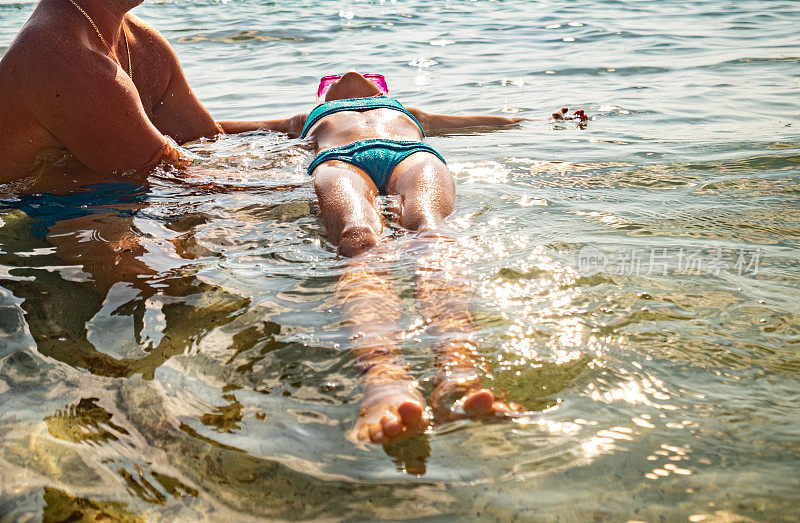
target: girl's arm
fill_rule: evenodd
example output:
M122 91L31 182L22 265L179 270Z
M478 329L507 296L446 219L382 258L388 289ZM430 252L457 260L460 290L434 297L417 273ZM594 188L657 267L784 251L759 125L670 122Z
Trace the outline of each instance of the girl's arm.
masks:
M299 136L306 121L308 114L299 114L289 118L258 121L221 121L217 123L226 134L233 134L258 130L264 130L284 133L294 138Z
M475 127L501 127L508 126L531 120L530 118L512 117L485 115L444 115L427 113L417 108L407 107L407 109L420 123L426 132L430 131L460 129Z
M430 131L460 129L475 127L503 127L517 124L524 121L531 121L535 119L522 117L510 117L486 115L443 115L427 113L417 108L406 107L408 111L418 120L426 132ZM552 118L556 120L573 120L586 121L588 117L583 110L574 111L570 116L566 107L552 114Z

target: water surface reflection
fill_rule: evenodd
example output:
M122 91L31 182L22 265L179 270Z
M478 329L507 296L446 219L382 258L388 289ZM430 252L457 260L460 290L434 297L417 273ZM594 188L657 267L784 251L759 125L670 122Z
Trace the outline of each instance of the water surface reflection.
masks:
M71 516L158 519L415 517L650 520L796 519L800 383L797 241L798 160L794 57L783 55L798 42L791 3L778 2L766 13L758 1L723 6L644 2L632 7L582 2L556 7L517 2L408 2L328 3L145 3L140 9L174 44L199 95L221 119L292 114L310 105L320 69L381 67L399 98L444 112L509 112L534 117L561 104L584 107L596 117L584 128L538 122L492 134L461 133L430 138L455 171L460 199L446 251L475 301L475 332L484 379L530 412L516 419L497 422L452 421L392 446L358 447L347 441L360 398L357 367L346 352L350 339L334 289L348 267L325 241L305 172L309 147L276 135L253 133L189 146L199 165L185 176L165 171L123 187L99 183L75 200L31 194L0 211L0 514L58 520ZM436 338L416 305L415 239L389 229L398 254L384 269L401 297L396 333L414 376L431 392ZM580 271L579 255L588 246L607 254L611 263L630 253L698 251L705 262L715 253L759 252L758 270L725 271ZM0 44L7 43L33 5L0 4ZM342 48L332 63L329 43Z

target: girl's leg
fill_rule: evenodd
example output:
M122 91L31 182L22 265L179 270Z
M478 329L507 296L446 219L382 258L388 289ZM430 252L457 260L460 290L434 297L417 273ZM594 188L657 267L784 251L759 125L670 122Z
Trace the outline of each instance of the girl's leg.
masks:
M479 373L487 371L483 358L477 350L474 332L474 318L472 312L473 283L466 278L467 268L454 242L445 237L431 238L429 249L416 260L416 297L418 310L428 322L428 332L438 338L436 353L437 372L431 397L431 404L439 421L458 418L509 414L511 409L498 401L492 390L484 388Z
M455 206L455 186L452 175L447 166L431 153L420 152L411 155L397 165L392 174L388 189L389 194L399 195L401 199L400 225L411 231L434 231L440 228L446 217L453 213Z
M378 243L383 226L376 204L377 190L371 179L361 170L345 162L332 161L324 163L314 170L314 184L320 208L321 219L329 240L337 246L337 252L344 257L354 257L367 251Z
M343 319L351 334L351 351L360 370L363 393L358 420L350 436L353 441L361 442L384 443L400 436L415 433L425 428L424 408L425 403L418 391L418 384L409 374L398 350L400 341L398 325L402 304L386 274L375 268L382 261L368 256L352 262L348 271L338 279L336 294L343 311Z
M440 340L436 350L437 374L431 400L437 419L447 419L510 413L510 408L496 401L493 391L483 388L478 373L482 366L473 338L473 317L471 311L471 285L463 276L466 272L466 268L451 239L441 232L444 219L455 210L455 188L451 173L439 159L429 153L418 153L410 156L396 167L390 183L390 194L399 194L401 201L400 224L411 230L422 232L419 238L427 247L417 260L417 274L416 297L419 311L429 324L428 330Z
M343 312L343 318L351 333L353 353L361 372L361 382L364 392L357 423L350 436L353 441L381 443L424 429L424 401L419 394L416 381L409 375L397 350L398 340L398 325L401 303L385 273L380 271L380 256L367 252L378 243L382 227L380 216L375 206L377 191L371 180L357 168L340 162L328 162L315 169L315 187L318 197L322 220L330 240L337 245L339 254L352 258L348 271L339 278L336 293Z

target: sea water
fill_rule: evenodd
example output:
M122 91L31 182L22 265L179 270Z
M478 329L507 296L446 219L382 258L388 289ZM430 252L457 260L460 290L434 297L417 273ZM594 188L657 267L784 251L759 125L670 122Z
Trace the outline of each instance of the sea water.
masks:
M218 120L286 117L312 107L318 77L350 70L385 73L394 97L432 112L504 114L538 119L494 132L454 132L429 138L454 171L458 194L451 254L466 262L475 300L476 334L495 389L528 410L518 419L495 422L461 421L435 425L425 434L393 445L358 447L345 439L359 411L358 371L346 351L349 340L332 290L347 266L324 237L306 172L311 147L274 133L258 132L187 145L199 164L188 174L157 170L142 188L95 187L76 200L29 194L0 213L0 510L5 519L113 516L150 519L449 518L672 521L793 520L800 517L800 208L800 6L796 1L525 1L521 0L221 1L147 1L133 12L157 28L175 49L197 96ZM434 371L430 337L414 305L413 252L403 231L390 225L385 238L398 254L389 270L403 301L403 350L413 374L429 392ZM36 4L1 0L0 55L4 52ZM547 116L561 106L585 109L592 119L585 124L548 122ZM62 207L92 212L58 215Z

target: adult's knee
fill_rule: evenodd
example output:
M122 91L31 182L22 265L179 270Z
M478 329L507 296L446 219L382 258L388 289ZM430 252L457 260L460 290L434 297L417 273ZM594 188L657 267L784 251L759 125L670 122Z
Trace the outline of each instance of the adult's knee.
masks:
M341 256L350 257L357 256L367 251L373 247L378 243L379 237L375 230L365 225L349 226L343 230L340 236L338 248L338 252Z

